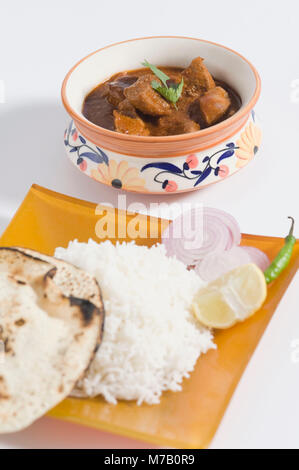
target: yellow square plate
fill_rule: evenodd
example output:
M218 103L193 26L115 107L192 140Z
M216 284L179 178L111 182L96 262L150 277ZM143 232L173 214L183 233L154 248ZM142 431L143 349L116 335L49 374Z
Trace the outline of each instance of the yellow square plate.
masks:
M183 448L204 448L208 446L218 426L238 382L277 306L298 268L299 260L299 242L297 242L289 266L269 289L267 299L261 310L248 320L231 329L216 332L215 338L218 348L200 357L190 379L184 381L182 393L167 392L163 394L160 404L152 406L146 405L138 406L133 402L120 402L116 406L107 404L102 398L90 399L67 398L50 412L50 416L70 421L164 446ZM76 238L83 242L91 237L95 239L95 226L99 217L95 213L96 205L62 195L34 185L29 192L0 241L1 245L8 246L17 245L34 249L52 255L56 246L67 246L69 240ZM284 243L283 239L250 235L243 235L241 244L254 246L264 251L272 259ZM136 239L138 244L152 245L159 240L159 233L169 222L159 220L157 239L150 238ZM125 228L132 218L130 214L119 212L117 223ZM142 219L147 228L155 220L143 216Z

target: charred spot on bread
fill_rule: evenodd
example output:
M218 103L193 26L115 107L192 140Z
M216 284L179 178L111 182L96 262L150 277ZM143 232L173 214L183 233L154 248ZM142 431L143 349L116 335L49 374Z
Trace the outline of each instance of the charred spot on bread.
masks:
M74 338L75 338L76 341L79 341L80 339L81 336L82 338L83 332L80 333L76 334Z
M4 352L7 354L12 354L13 356L14 352L15 351L13 351L11 342L8 337L4 339Z
M0 400L9 400L10 398L10 396L4 393L1 393L0 391Z
M24 325L26 323L24 319L21 318L17 320L16 319L15 324L16 326L20 327Z
M94 315L100 315L100 309L98 308L88 300L74 297L70 295L69 299L70 303L71 306L75 306L78 307L81 314L84 326L87 326L92 322Z
M47 278L53 279L54 278L56 273L57 273L57 267L54 267L48 271L45 275L45 281L46 279Z
M8 399L10 398L7 392L7 389L5 381L3 376L0 376L0 401L1 399L3 400Z

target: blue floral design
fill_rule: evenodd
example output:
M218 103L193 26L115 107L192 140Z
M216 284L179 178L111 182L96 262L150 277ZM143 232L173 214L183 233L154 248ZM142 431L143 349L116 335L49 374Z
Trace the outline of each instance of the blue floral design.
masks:
M226 147L216 152L210 156L205 156L202 160L201 164L205 164L202 170L191 170L189 167L188 162L185 161L182 168L171 163L165 162L158 162L147 164L141 168L141 172L142 172L150 168L155 168L161 170L154 176L154 181L162 185L163 190L167 186L168 180L167 175L174 175L194 182L193 187L199 186L213 171L215 176L218 176L220 168L219 163L225 159L232 157L238 148L233 142L226 144Z
M68 128L65 132L65 138L64 142L65 146L70 148L70 153L76 152L77 156L77 165L81 165L84 161L85 157L86 158L96 163L105 163L107 166L109 163L109 159L107 155L103 150L96 146L97 152L90 146L86 142L85 138L78 134L78 138L81 143L78 145L72 145L70 142L70 137L74 135L77 131L76 128L73 128L73 122L72 120Z

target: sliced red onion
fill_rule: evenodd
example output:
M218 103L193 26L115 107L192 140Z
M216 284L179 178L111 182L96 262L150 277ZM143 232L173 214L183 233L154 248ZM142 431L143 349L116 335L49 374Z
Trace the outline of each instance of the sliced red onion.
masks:
M209 253L195 268L195 270L200 277L205 281L209 282L214 280L226 273L242 265L251 263L252 261L250 255L242 248L236 246L227 251Z
M270 261L267 255L262 251L254 247L248 246L241 247L241 248L248 253L250 257L252 262L258 266L262 271L265 271L268 267L270 265Z
M227 250L240 243L241 237L240 229L235 219L229 214L220 210L206 207L204 208L196 208L182 214L172 222L162 234L162 242L166 248L167 256L175 256L188 266L197 264L210 253L219 252Z

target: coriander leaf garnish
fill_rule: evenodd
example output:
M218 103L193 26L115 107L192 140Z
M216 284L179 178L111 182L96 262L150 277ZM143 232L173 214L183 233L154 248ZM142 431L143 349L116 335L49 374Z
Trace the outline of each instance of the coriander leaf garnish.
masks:
M160 87L162 88L164 87L161 87L161 83L155 80L154 79L151 83L152 88L156 89Z
M151 85L153 89L154 89L161 94L164 98L173 103L176 108L176 103L178 100L181 94L184 82L182 78L182 81L177 85L173 85L168 88L169 87L164 87L159 84L159 82L153 81L152 81Z
M174 104L175 108L177 109L176 103L180 97L183 89L184 82L183 77L179 84L172 84L168 86L167 82L170 78L164 72L160 70L155 66L151 64L146 60L142 64L142 65L150 68L152 72L156 75L156 77L160 79L163 84L163 87L159 81L153 80L151 83L152 88L156 91L162 96L169 101Z
M141 64L144 66L150 68L155 75L159 78L165 87L167 87L167 80L171 79L164 73L164 72L160 70L155 66L151 64L146 60Z
M184 84L184 79L182 78L181 82L177 85L176 86L176 92L178 97L177 99L179 98L182 92Z

